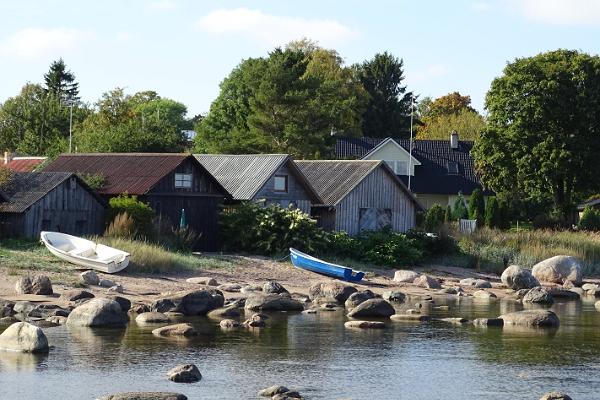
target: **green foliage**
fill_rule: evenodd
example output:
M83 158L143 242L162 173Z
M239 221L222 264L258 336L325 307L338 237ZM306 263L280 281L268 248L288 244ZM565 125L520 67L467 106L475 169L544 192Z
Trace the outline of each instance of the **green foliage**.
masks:
M469 207L468 211L470 220L477 220L477 226L482 227L485 221L485 202L482 190L478 188L472 192L469 202Z
M97 191L101 190L104 186L106 183L106 178L101 174L80 174L79 176L92 190Z
M444 216L444 223L447 224L453 221L453 214L450 205L447 205Z
M421 119L422 124L416 127L416 140L449 140L450 133L454 131L458 132L460 140L465 140L474 141L478 140L479 134L485 127L485 119L478 112L465 109L455 114L443 114L433 117L425 117Z
M455 220L466 219L468 218L468 211L467 209L465 200L462 194L463 193L459 193L457 198L454 204L453 213L454 218Z
M410 122L411 106L414 96L412 92L406 92L406 86L402 85L404 78L403 61L386 52L375 55L373 59L356 66L358 76L370 98L367 108L363 116L362 129L364 136L373 137L406 137L410 129Z
M282 254L292 247L311 253L320 252L327 244L327 234L317 226L315 221L298 209L283 208L278 205L270 205L266 207L250 202L245 202L224 210L221 214L220 220L221 226L221 235L226 249L234 251L242 251L265 255Z
M110 207L107 213L108 219L112 222L120 214L127 214L133 221L133 236L138 237L150 237L152 234L152 221L155 215L154 210L146 203L137 200L137 196L130 196L125 194L109 199L109 205Z
M126 212L118 213L114 218L109 224L104 233L104 236L109 237L122 238L133 239L135 236L135 223L132 217Z
M600 210L593 208L589 206L585 206L581 217L578 225L579 229L589 231L600 231Z
M385 228L379 231L364 231L358 238L363 252L360 258L368 262L378 265L392 267L400 265L413 265L423 260L423 251L415 245L415 240L409 238L404 234L392 232L390 228Z
M75 76L71 71L67 70L66 66L62 58L59 58L59 60L52 62L48 72L44 76L45 86L46 92L55 98L60 100L65 103L79 100L78 95L79 91L78 84L75 80Z
M492 228L501 228L501 212L498 200L493 196L488 199L485 210L485 226Z
M443 207L439 204L435 204L427 211L424 222L424 226L426 230L430 232L435 230L441 226L444 222L445 216L445 211Z
M520 58L507 65L502 76L494 80L486 97L486 107L488 111L488 126L481 134L473 150L477 168L485 185L497 193L514 193L523 198L551 199L562 223L567 222L577 194L595 190L600 186L600 175L592 166L597 164L597 156L600 152L600 115L597 110L600 103L600 57L574 51L560 49L526 58Z
M0 166L0 189L9 185L12 179L14 172L6 167Z

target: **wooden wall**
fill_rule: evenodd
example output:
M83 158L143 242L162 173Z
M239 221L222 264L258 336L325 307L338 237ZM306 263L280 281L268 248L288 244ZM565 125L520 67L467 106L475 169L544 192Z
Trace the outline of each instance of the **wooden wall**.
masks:
M254 200L260 200L264 199L267 205L275 203L286 207L289 202L294 202L300 210L310 215L311 203L311 198L309 194L302 183L290 169L288 166L289 161L281 166L267 181L254 197ZM274 181L276 175L288 175L288 192L278 192L274 191Z
M405 232L415 226L415 204L383 167L379 167L370 174L341 201L336 207L335 220L335 231L344 231L353 236L360 232L359 224L360 208L369 208L392 209L391 227L394 231Z

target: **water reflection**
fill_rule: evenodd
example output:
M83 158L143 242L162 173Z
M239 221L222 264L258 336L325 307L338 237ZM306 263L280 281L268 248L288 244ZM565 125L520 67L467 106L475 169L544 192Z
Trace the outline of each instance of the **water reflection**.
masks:
M49 355L41 353L34 353L36 354L11 351L4 351L0 350L0 372L15 372L36 371L40 371L47 368L46 361Z

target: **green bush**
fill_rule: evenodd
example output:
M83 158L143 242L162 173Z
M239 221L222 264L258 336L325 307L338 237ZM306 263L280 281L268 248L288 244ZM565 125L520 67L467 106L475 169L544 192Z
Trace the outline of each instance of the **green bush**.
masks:
M501 222L501 217L499 205L498 200L494 197L490 197L486 205L485 212L485 226L492 228L500 228Z
M469 218L473 220L477 220L477 226L480 227L484 225L485 219L485 202L484 198L483 193L480 188L476 188L472 193L470 198L468 212Z
M597 210L589 206L585 206L584 210L581 217L578 225L579 229L589 231L600 231L600 210Z
M137 200L137 196L130 196L125 194L109 199L108 221L111 222L120 214L126 213L133 221L133 233L135 237L148 237L152 236L153 222L155 215L154 211L147 203Z
M452 209L451 209L450 205L447 205L444 216L444 223L448 224L449 223L453 221Z
M468 217L468 211L467 209L465 200L462 194L463 193L459 193L457 198L454 204L454 208L453 212L454 220L467 219Z
M400 265L413 265L423 261L423 253L413 239L409 238L406 234L394 232L388 227L378 231L364 231L356 238L360 242L361 252L361 260L379 265L392 267Z
M429 231L433 231L440 227L444 223L445 213L444 209L438 204L434 204L427 212L425 218L424 225L425 229Z

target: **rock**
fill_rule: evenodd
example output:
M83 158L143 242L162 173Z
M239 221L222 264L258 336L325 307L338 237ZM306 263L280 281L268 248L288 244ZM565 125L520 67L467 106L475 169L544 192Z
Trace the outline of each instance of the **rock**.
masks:
M390 317L391 320L396 321L419 321L421 322L430 321L430 317L426 315L416 314L395 314Z
M381 329L385 328L385 323L378 321L364 321L356 320L354 321L349 321L345 322L344 326L347 328L372 329Z
M246 298L231 298L225 301L225 306L227 307L231 307L244 308L246 300Z
M190 325L186 323L181 323L179 324L169 325L152 330L153 335L166 337L167 336L179 336L188 337L195 336L199 333Z
M581 287L584 291L588 291L597 289L600 287L596 284L590 283L586 283L581 286Z
M81 272L80 276L83 282L87 285L99 285L100 279L97 274L93 271L91 270L87 270L89 271Z
M597 301L595 304L595 306L596 310L600 311L600 301Z
M265 397L272 397L278 394L282 394L289 391L289 389L288 388L284 386L280 386L276 385L277 386L272 386L264 389L258 392L258 396Z
M500 318L478 318L474 320L473 321L473 325L480 326L503 326L504 324L504 320Z
M552 304L553 300L552 296L544 289L539 286L529 290L529 291L523 298L523 302L529 303L548 304Z
M454 317L450 318L443 318L439 319L440 321L455 324L464 324L469 322L469 320L465 318L459 317Z
M406 298L405 294L399 291L387 291L383 293L382 298L387 301L389 302L398 303L404 303Z
M363 302L370 299L374 298L375 294L370 290L366 290L361 292L356 292L350 295L344 304L347 309L350 310L356 307Z
M131 307L129 310L130 313L140 314L151 311L149 306L145 304L136 304L132 306Z
M413 283L416 278L419 277L419 274L413 271L409 270L398 270L396 271L395 271L393 280L396 282L407 283Z
M580 299L580 294L572 290L568 290L563 288L549 288L545 290L554 298L560 298L574 300Z
M517 265L511 265L502 272L501 279L502 283L511 289L515 290L526 289L530 289L540 285L537 279L535 278L530 270L522 268Z
M529 327L558 327L560 323L558 316L553 312L549 310L523 310L525 311L511 312L497 317L503 320L505 325L513 325Z
M474 291L473 296L474 298L483 299L490 299L498 297L494 294L494 293L483 290L479 290L475 292Z
M174 382L181 383L190 383L199 381L203 378L201 374L197 367L193 364L183 364L175 367L167 372L168 379Z
M190 290L177 292L163 297L153 302L151 306L151 311L164 312L171 311L180 312L187 316L205 315L212 310L222 307L224 303L224 296L219 290L213 289L202 289L198 290Z
M434 310L441 310L445 311L449 310L449 306L447 305L443 305L439 306L433 307Z
M17 322L8 327L0 336L0 349L13 351L33 353L44 353L49 351L48 341L42 329L26 322Z
M540 399L541 400L572 400L572 399L569 395L559 392L551 392L543 395Z
M218 285L218 289L226 292L240 292L241 290L241 285L237 284L223 284L219 286Z
M216 279L208 277L194 277L186 279L186 282L194 284L198 284L210 286L218 286Z
M128 299L124 297L116 295L108 295L107 298L113 300L117 302L121 308L123 312L127 312L131 307L131 301Z
M441 284L438 280L423 274L416 278L413 282L416 286L432 289L439 289L441 288Z
M66 324L67 318L68 317L62 316L51 316L47 318L46 317L46 321L59 325L63 325Z
M348 313L348 317L355 318L388 318L395 313L394 307L386 301L380 298L373 298L365 301L361 303L353 309Z
M284 294L254 294L247 299L245 305L245 309L256 311L303 311L304 307L302 303Z
M237 306L228 306L228 307L224 307L213 310L208 313L207 316L211 318L217 318L215 319L226 318L235 318L240 316L240 312Z
M8 316L0 318L0 324L9 325L7 324L12 324L16 322L20 322L20 320L13 316Z
M288 391L283 393L277 394L271 397L271 400L298 400L298 399L302 400L302 398L300 394L296 391Z
M466 286L478 288L491 288L492 286L490 282L482 279L467 278L459 281L460 286Z
M137 324L144 324L165 323L169 323L170 319L162 313L154 312L146 312L138 315L135 320Z
M15 303L11 301L4 300L0 300L0 318L13 316L15 312L14 309Z
M323 282L312 285L309 289L309 297L311 301L315 301L315 299L326 297L332 298L341 305L349 298L351 294L352 294L358 291L355 287L343 283L341 282L333 281L331 282Z
M232 319L222 319L219 324L221 328L225 329L229 329L236 328L240 327L242 325L240 323Z
M515 292L513 296L517 299L523 299L525 295L529 292L530 289L520 289Z
M33 289L32 290L32 285L31 278L29 277L22 277L17 280L17 281L15 285L15 292L18 294L31 294Z
M317 310L315 309L308 309L301 312L304 314L316 314L317 312Z
M600 297L600 288L592 288L584 292L586 296L596 297ZM571 290L579 289L580 288L575 288Z
M69 311L63 309L56 305L52 304L38 304L25 315L30 318L42 318L44 319L51 316L69 316Z
M188 398L184 395L179 393L169 392L124 392L122 393L112 394L101 397L96 400L187 400Z
M246 319L248 320L244 321L243 325L249 328L262 328L266 326L266 325L265 321L261 320Z
M273 281L268 281L263 285L262 289L264 293L280 294L281 293L288 293L288 292L282 285L277 282Z
M15 286L15 290L17 294L24 294L47 295L53 295L53 290L52 285L50 280L47 276L43 275L36 275L32 278L28 277L23 277L18 280Z
M61 294L61 298L67 301L76 301L81 299L85 299L94 298L95 296L91 293L87 291L81 290L71 290Z
M456 288L451 287L449 288L443 288L439 290L438 289L438 293L445 294L456 295L458 292Z
M250 284L241 288L240 292L246 294L253 294L257 292L262 292L263 289L262 286Z
M72 310L67 320L67 325L76 326L98 327L109 326L124 326L127 321L127 316L123 311L120 305L116 301L104 298L94 298L79 306Z
M116 285L116 283L110 280L106 279L100 279L98 285L102 287L109 288L110 288Z
M532 269L532 274L541 282L549 282L561 284L568 280L573 282L576 285L580 285L582 280L582 265L575 257L562 255L549 258L535 265Z
M113 292L117 293L121 293L121 295L124 291L124 289L122 285L118 284L115 285L110 287L107 292L109 293Z
M19 314L26 316L32 311L36 308L36 304L26 301L19 301L15 303L14 304L13 309L14 313Z

